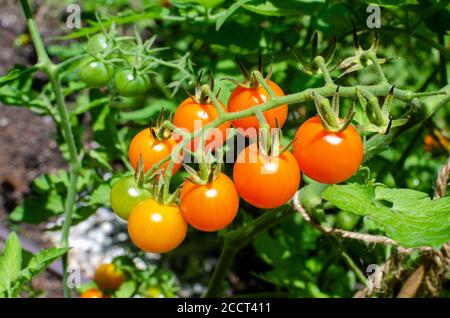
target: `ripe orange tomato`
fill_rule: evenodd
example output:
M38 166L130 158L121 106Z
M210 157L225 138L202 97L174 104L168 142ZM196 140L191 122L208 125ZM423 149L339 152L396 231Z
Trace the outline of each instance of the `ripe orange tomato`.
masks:
M110 263L111 264L102 264L97 268L94 276L94 280L97 284L102 290L113 290L119 288L124 281L125 277L123 273L117 270L114 264Z
M206 125L218 117L218 112L215 106L211 103L206 103L204 104L196 102L193 98L189 97L181 103L175 112L173 120L173 124L178 127L186 129L190 133L201 129ZM206 136L205 144L206 148L212 147L213 150L221 146L226 140L226 133L228 128L230 128L230 123L227 122L211 130ZM196 138L190 145L191 150L195 150L200 142L200 138ZM225 110L225 107L221 102L223 110ZM175 140L179 141L180 137Z
M183 216L190 225L199 230L208 232L215 231L222 229L229 225L233 220L237 213L239 205L239 197L236 189L231 179L221 172L215 180L205 185L196 185L187 179L183 186L180 195L180 209Z
M437 135L436 137L439 141L436 140L431 134L427 134L424 138L424 150L427 152L438 152L446 149L450 150L450 141L442 135Z
M176 141L172 138L161 140L154 138L149 128L146 128L134 136L129 147L128 156L129 154L129 161L136 171L140 155L142 155L144 166L144 170L147 171L151 169L154 165L167 156L171 154L173 148L176 144ZM173 167L172 173L175 174L182 164L176 163ZM167 161L161 168L165 169L169 163Z
M104 298L103 295L102 291L101 291L97 289L93 288L83 292L80 296L80 298Z
M228 105L228 112L237 112L265 102L270 98L269 94L261 85L257 88L248 88L237 86L233 91L229 98ZM288 112L288 104L284 104L264 112L264 116L271 128L276 128L276 119L280 128L282 127L286 120ZM237 128L241 128L245 130L249 128L254 128L258 129L259 125L256 116L251 116L232 121L233 126ZM284 96L284 93L278 85L270 80L266 81L277 96ZM243 133L250 138L254 138L257 136L257 132L248 130L250 131Z
M176 205L163 205L152 199L148 199L141 202L134 208L129 217L128 222L128 232L131 239L135 245L146 252L157 253L163 253L171 251L181 244L185 237L187 232L187 224L181 214L179 207Z
M339 183L344 181L351 177L357 170L361 163L363 158L363 142L357 130L350 124L344 131L337 133L329 132L323 127L319 117L316 116L309 119L300 126L296 133L296 139L293 146L293 152L303 173L312 179L321 183L330 184Z
M299 186L300 182L300 170L294 156L287 150L277 157L267 157L261 154L256 144L252 144L243 150L238 156L234 165L233 172L233 179L238 192L244 200L256 207L266 209L275 208L284 204L293 197Z

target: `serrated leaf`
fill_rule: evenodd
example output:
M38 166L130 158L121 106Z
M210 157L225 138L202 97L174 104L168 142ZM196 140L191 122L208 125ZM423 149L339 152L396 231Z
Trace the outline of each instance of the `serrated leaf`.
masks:
M14 286L14 288L16 291L20 290L23 285L45 269L58 258L65 254L70 248L51 248L49 249L42 250L31 258L27 265L20 273L18 280Z
M450 197L431 200L426 193L408 189L390 189L382 187L363 186L358 184L351 184L347 185L332 185L321 196L343 210L369 217L375 224L384 230L386 234L401 245L407 247L429 246L438 247L450 240Z
M16 233L12 232L8 237L5 244L2 254L0 257L0 290L9 290L12 284L18 277L20 273L22 261L22 250L20 242L18 237Z

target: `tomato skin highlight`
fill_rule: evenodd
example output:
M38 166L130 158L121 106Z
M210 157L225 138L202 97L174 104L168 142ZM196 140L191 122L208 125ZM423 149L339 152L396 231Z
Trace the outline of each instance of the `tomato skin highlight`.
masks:
M256 105L262 104L270 99L269 93L261 86L257 88L248 88L237 86L230 95L228 103L228 112L238 112L252 107ZM280 129L283 126L286 120L288 112L288 106L286 103L275 108L263 112L265 118L271 128L276 128L276 121ZM232 121L233 126L236 128L241 128L245 130L249 128L254 128L259 129L259 124L256 116L251 116ZM278 97L285 95L282 89L277 84L270 80L266 81ZM249 131L244 135L251 138L256 138L257 134L258 133Z
M121 96L128 97L133 97L145 94L148 90L150 86L150 80L148 76L135 74L130 70L122 70L117 73L114 80L116 88L118 92Z
M98 88L107 85L110 81L113 75L113 67L110 65L97 60L91 57L87 57L80 62L78 73L80 80L90 87Z
M238 156L234 165L233 172L233 179L238 192L243 199L252 205L259 208L267 209L279 207L289 201L293 196L297 190L300 184L300 170L294 156L287 150L282 153L279 157L275 157L270 159L260 154L256 144L253 144L242 150Z
M83 292L80 296L80 298L104 298L103 295L102 291L99 290L95 288L93 288Z
M101 34L97 34L89 38L86 47L87 52L93 53L102 52L106 51L109 47L108 41L105 35Z
M190 97L187 97L178 107L174 114L173 124L179 128L184 128L186 131L191 133L202 128L214 120L219 116L217 109L212 103L208 104L202 104L197 102ZM226 140L227 128L230 128L231 124L227 122L213 129L207 134L205 144L206 151L211 148L215 149L221 146ZM190 145L190 150L196 150L201 138L196 138ZM223 109L226 111L225 106L221 103ZM177 141L181 139L181 136L178 136ZM197 125L195 124L197 120Z
M97 284L102 290L114 290L120 287L123 282L124 282L125 278L123 273L117 270L114 264L110 263L108 264L102 264L97 268L94 276L94 280Z
M110 195L110 202L112 210L121 218L124 220L127 220L133 208L140 202L151 197L150 191L145 188L138 185L135 180L135 176L126 176L118 180L112 187Z
M221 172L214 181L205 185L197 185L187 179L183 186L180 195L180 209L183 216L190 225L199 230L207 232L217 231L226 227L232 222L236 215L239 207L239 196L235 187L231 179Z
M363 142L357 130L350 124L344 131L337 133L327 131L322 125L319 117L315 116L304 122L299 128L296 133L296 139L293 146L293 152L303 173L310 178L318 182L326 184L333 184L342 182L348 179L358 170L363 158Z
M153 137L151 133L150 128L146 128L134 136L130 144L128 154L130 163L136 171L141 154L144 165L144 171L146 172L152 168L158 162L171 154L173 148L176 144L176 142L172 137L165 140L159 140ZM175 163L171 172L174 174L178 171L181 165L181 161L180 163ZM168 166L169 162L165 162L161 167L164 170Z
M178 205L162 205L152 199L147 199L138 204L133 210L128 220L128 232L131 239L137 247L144 251L154 253L165 253L174 249L182 243L187 233L187 223L182 216Z

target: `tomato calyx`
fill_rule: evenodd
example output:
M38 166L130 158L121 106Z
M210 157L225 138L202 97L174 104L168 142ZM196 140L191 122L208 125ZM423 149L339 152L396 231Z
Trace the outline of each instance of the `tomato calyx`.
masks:
M159 140L166 140L172 137L172 135L173 131L171 129L164 125L164 122L167 121L172 122L173 116L171 112L166 120L164 113L164 107L161 107L160 113L159 114L155 122L151 121L150 119L149 125L149 129L151 134L154 139Z
M143 187L145 179L145 173L144 164L142 156L142 154L140 154L137 168L135 174L135 180L137 184L139 187Z
M336 90L332 98L332 103L326 98L317 93L313 92L310 94L313 100L318 114L320 118L322 124L324 128L328 131L336 133L344 131L350 124L354 117L356 113L354 110L355 106L355 101L353 100L352 104L345 118L341 119L339 116L340 109L339 92L339 86L337 86Z
M236 55L235 60L240 70L240 71L244 78L245 79L241 82L231 78L224 78L222 79L230 81L238 86L249 89L257 89L261 87L261 84L256 75L257 72L263 76L264 72L263 71L263 67L262 58L260 54L258 56L258 62L256 70L250 72ZM268 74L264 78L267 83L272 75L272 71L273 57L272 59Z
M258 151L265 157L278 157L288 149L294 143L295 139L291 140L287 145L281 146L280 142L283 138L283 133L279 126L277 118L275 119L276 125L276 129L272 135L272 130L265 119L262 112L256 112L256 116L260 124L260 128L257 137L257 143Z
M152 199L161 205L165 205L170 206L174 205L178 199L181 188L181 184L173 193L166 193L165 189L168 188L169 183L166 185L165 183L170 181L170 179L165 179L163 171L159 170L153 174L150 178L149 182L150 186L150 191L152 194Z
M192 95L183 85L183 88L188 96L192 99L192 101L198 104L203 105L210 104L213 102L210 93L214 94L217 99L220 93L220 88L215 94L214 91L215 83L214 79L214 75L212 70L210 70L210 77L209 84L201 84L201 80L203 75L203 71L200 72L196 79L194 95Z
M216 180L219 175L221 171L222 165L222 161L221 159L223 154L221 149L217 149L215 155L212 154L212 150L205 153L205 151L197 151L192 153L198 162L199 167L199 171L197 171L191 167L184 163L183 166L189 175L189 181L197 185L206 185L211 183Z

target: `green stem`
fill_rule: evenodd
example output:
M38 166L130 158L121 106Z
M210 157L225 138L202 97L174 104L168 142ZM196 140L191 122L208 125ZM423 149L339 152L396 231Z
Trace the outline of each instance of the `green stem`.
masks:
M255 71L254 73L253 71L253 75L261 86L265 89L271 98L273 98L277 96L266 80L263 76L259 71Z
M381 82L386 83L388 83L388 81L382 68L375 53L376 52L371 51L367 53L367 57L373 64L380 78Z
M314 58L314 64L315 62L322 72L323 76L325 80L326 84L334 86L335 85L332 79L329 71L325 62L324 58L322 56L318 56Z
M52 63L46 52L44 44L40 35L38 31L37 25L33 17L27 0L20 0L22 8L30 34L34 44L38 58L38 65L41 67L52 64Z
M364 162L368 161L376 154L384 150L402 134L416 126L423 123L442 107L450 102L450 84L443 88L447 95L436 96L430 97L426 104L417 105L417 111L407 124L403 126L392 128L389 133L383 135L379 134L375 135L368 140L365 146L365 151ZM413 104L420 104L418 99L413 100Z
M60 125L62 129L64 138L68 146L70 158L70 180L65 204L64 221L62 229L61 246L64 247L69 247L69 234L72 223L72 217L76 201L76 191L78 179L80 173L81 167L80 163L78 159L78 154L70 122L69 116L62 93L58 73L49 71L48 76L49 74L50 81L55 94L55 100L60 119ZM71 296L71 291L67 284L67 253L63 258L63 280L64 296L70 298Z
M265 212L264 214L238 229L227 233L224 239L224 245L218 262L210 281L205 297L218 297L222 295L223 287L223 282L238 251L249 243L256 235L281 222L294 213L294 211L291 206L285 204L285 206Z
M379 104L379 102L377 96L376 96L370 92L362 88L361 92L365 98L366 97L373 113L375 122L378 126L383 126L386 124L384 116Z
M342 248L341 253L341 255L344 260L346 263L352 270L355 274L357 278L363 285L367 286L367 281L366 277L363 273L358 267L353 260L348 254L349 253L345 252Z
M215 94L211 89L209 85L204 85L203 84L202 89L207 95L211 100L213 104L217 110L219 114L219 116L223 116L225 113L225 111L221 103L217 98Z
M67 107L65 103L60 81L58 67L52 63L46 51L41 37L38 31L38 28L34 20L27 0L21 0L20 2L25 16L32 40L34 44L38 58L38 65L48 76L55 95L55 101L60 120L59 125L68 147L70 158L70 169L69 186L65 203L64 222L62 230L61 247L69 247L69 233L72 222L72 216L75 204L77 180L81 169L80 163L78 159L78 154L71 126ZM68 273L67 272L68 259L66 254L63 258L63 285L65 297L71 297L71 291L67 284Z

